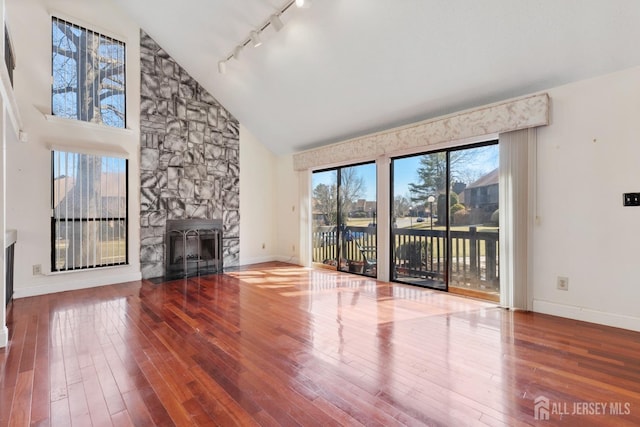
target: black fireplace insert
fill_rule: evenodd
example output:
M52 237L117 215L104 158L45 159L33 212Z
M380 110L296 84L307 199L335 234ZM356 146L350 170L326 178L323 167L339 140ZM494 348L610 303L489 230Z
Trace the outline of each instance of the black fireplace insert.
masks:
M222 231L222 220L192 219L184 219L180 220L167 220L165 243L166 250L165 259L165 277L170 278L179 278L199 275L219 273L223 272Z

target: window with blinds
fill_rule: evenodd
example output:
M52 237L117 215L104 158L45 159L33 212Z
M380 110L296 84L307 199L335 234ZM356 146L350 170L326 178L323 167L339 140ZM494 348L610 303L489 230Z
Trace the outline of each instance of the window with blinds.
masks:
M60 19L53 16L52 24L52 115L89 122L100 123L121 128L126 127L125 96L125 43Z
M128 204L127 189L128 164L126 159L97 155L58 151L52 151L52 216L51 220L52 236L52 271L56 272L126 264L128 260L127 253L127 208Z

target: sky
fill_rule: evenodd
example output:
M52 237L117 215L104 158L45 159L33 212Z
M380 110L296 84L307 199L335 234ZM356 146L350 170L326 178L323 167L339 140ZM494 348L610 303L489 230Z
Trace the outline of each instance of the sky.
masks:
M422 155L393 159L394 167L394 196L401 195L410 197L408 184L418 182L418 175L417 171L420 165L419 163ZM465 168L472 175L479 177L489 172L498 167L498 144L489 146L481 147L472 149L474 154ZM376 170L375 163L370 163L357 166L359 175L363 178L366 186L365 199L371 201L376 200ZM321 183L328 185L334 184L336 179L336 170L314 173L312 179L312 189Z

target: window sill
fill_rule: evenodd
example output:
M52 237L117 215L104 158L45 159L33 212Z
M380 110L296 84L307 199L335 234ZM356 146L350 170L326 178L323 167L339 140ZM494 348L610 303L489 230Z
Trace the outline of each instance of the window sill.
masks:
M61 271L50 271L42 273L45 276L56 276L72 274L93 272L114 269L119 269L126 268L131 266L131 264L127 263L125 264L114 265L108 266L104 266L89 268Z
M45 119L49 122L75 126L87 129L105 131L117 133L133 134L134 130L131 128L118 128L98 123L80 121L80 120L66 118L49 114L44 114Z

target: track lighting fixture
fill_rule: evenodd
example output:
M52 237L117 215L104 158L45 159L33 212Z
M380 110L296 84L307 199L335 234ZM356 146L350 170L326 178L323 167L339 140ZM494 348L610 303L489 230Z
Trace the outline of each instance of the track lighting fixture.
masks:
M257 32L256 31L252 31L250 34L251 43L252 43L254 47L259 47L262 43Z
M274 14L272 15L271 16L269 22L272 27L277 31L280 31L283 27L284 26L282 22L279 17L275 14Z
M224 59L218 62L218 69L219 73L224 74L226 73L226 62L233 58L238 60L240 55L240 51L246 46L250 44L254 47L257 47L261 45L260 35L267 27L271 26L277 33L285 26L280 18L293 4L300 8L307 8L311 5L311 0L287 0L283 7L273 14L259 27L257 29L250 32L248 37L243 40L240 44L235 47L231 53L227 55Z
M241 45L239 45L235 47L233 53L233 58L237 60L239 60L240 54L241 51L243 46Z

